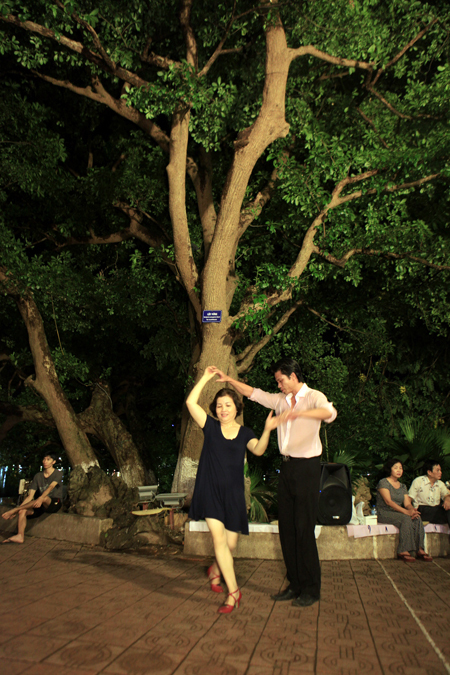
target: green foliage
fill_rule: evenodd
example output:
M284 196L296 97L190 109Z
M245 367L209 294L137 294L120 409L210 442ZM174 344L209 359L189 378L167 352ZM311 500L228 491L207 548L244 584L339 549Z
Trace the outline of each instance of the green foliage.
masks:
M389 456L398 458L402 462L404 471L402 480L408 484L416 477L425 473L423 467L424 463L430 459L435 459L441 466L444 476L450 471L450 434L447 429L437 428L430 428L421 420L406 416L399 424L401 434L396 437L390 439L388 444Z
M269 517L268 513L276 506L276 501L275 486L273 483L269 486L265 485L261 470L256 467L250 468L247 462L244 467L244 476L250 479L250 508L248 516L250 522L254 522L265 523L269 522Z
M366 470L367 458L381 461L405 414L445 427L449 424L448 373L450 215L448 185L450 170L448 5L444 0L429 2L338 0L334 2L279 3L289 48L312 45L332 60L308 53L291 62L285 104L290 133L263 151L248 182L243 206L257 215L242 235L227 273L237 281L229 313L239 315L228 337L238 355L258 340L272 338L252 364L251 382L271 391L270 362L285 352L301 359L308 384L324 391L340 411L336 422L321 433L328 456L346 456L356 472ZM42 314L60 380L78 412L89 402L90 382L107 373L120 404L126 408L125 382L140 383L139 408L167 484L174 465L181 405L191 355L201 339L181 286L166 175L168 157L144 129L142 116L169 136L174 114L189 115L188 156L199 168L207 151L213 178L211 203L219 214L238 134L251 127L260 111L265 77L265 27L276 25L274 9L239 0L222 53L200 77L233 18L233 2L193 3L191 26L197 42L198 71L186 61L186 37L179 25L179 1L131 0L69 0L63 9L49 0L2 0L0 13L43 25L47 32L32 32L1 19L0 176L0 264L10 271L22 292L32 292ZM25 334L12 300L1 297L2 348L10 359L0 378L2 398L26 405L36 401L33 393L21 383L34 372ZM197 193L187 177L185 206L192 256L198 270L197 297L203 302L204 242ZM369 180L346 185L341 197L360 189L362 195L331 210L314 234L315 249L308 261L305 239L315 218L328 205L339 181L373 171ZM109 68L99 67L100 51L95 32L108 59L146 81L145 87L125 83ZM367 70L331 62L335 58L369 61L384 71L371 87ZM279 459L274 439L269 450L259 461L265 475L275 470ZM249 404L245 412L251 425L262 429L264 413ZM123 203L137 211L141 232L132 231ZM270 197L261 212L251 204L270 184ZM139 126L116 113L122 104L139 116ZM280 332L276 328L295 301L299 307ZM64 38L83 43L83 52L67 49ZM277 305L268 300L289 289L291 296ZM92 101L96 81L104 88L104 97ZM304 266L297 280L291 276L296 258ZM436 174L440 179L418 184L421 178ZM88 60L87 49L99 57Z

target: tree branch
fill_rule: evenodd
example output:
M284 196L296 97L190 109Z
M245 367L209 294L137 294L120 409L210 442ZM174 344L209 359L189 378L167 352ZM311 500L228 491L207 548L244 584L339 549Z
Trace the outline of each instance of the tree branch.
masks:
M173 66L177 69L181 68L181 63L175 61L169 58L158 55L153 52L148 52L144 50L143 54L140 55L140 58L143 62L168 71L170 67Z
M347 195L340 196L345 187L364 181L380 173L380 170L375 169L355 176L345 178L338 183L332 193L331 200L315 219L309 228L304 238L300 252L294 264L291 268L288 275L293 278L298 278L304 270L315 248L313 240L318 227L322 225L329 211L345 203L360 198L364 193L364 196L373 195L378 193L377 188L372 188L365 191L359 190ZM412 182L395 185L385 187L380 194L392 193L403 189L407 189L424 184L439 177L440 173L435 173Z
M194 67L195 73L198 69L198 51L195 36L190 21L193 0L181 0L180 23L185 39L187 54L187 62Z
M245 206L241 211L239 222L239 226L241 230L241 236L251 224L260 214L265 206L271 199L279 171L278 169L274 169L266 186L258 193L253 201Z
M349 201L352 201L361 197L361 196L374 195L379 192L376 188L369 189L364 192L360 190L342 197L339 196L343 188L347 185L355 183L366 179L379 173L379 170L373 170L352 178L347 178L340 182L333 192L332 200L326 208L327 211ZM438 178L441 174L438 172L407 183L387 186L378 193L383 194L396 192L400 190L414 188Z
M377 71L373 82L371 79L376 63L335 57L319 50L312 45L303 46L296 49L289 49L292 60L306 54L314 56L317 58L335 65L357 68L368 71L368 80L365 86L376 97L394 114L400 118L409 120L417 118L440 119L442 117L424 114L413 116L402 113L389 103L385 97L374 89L375 85L386 70L399 61L410 48L419 40L420 40L431 27L438 22L438 19L434 19L402 48L391 61ZM331 77L343 77L342 73L334 75L323 75L318 79L327 79Z
M366 85L368 90L377 98L394 114L398 117L402 119L406 119L410 120L414 118L410 115L404 114L399 111L390 103L389 103L385 97L374 89L371 85Z
M389 149L389 147L385 140L382 138L372 120L358 107L356 109L357 111L361 116L372 128L375 132L379 138L381 142L386 149Z
M187 172L191 179L196 192L197 200L203 233L204 255L205 261L208 257L210 248L215 229L217 218L213 195L213 172L211 152L207 152L203 147L199 147L199 162L197 165L189 156L187 159Z
M234 15L236 7L236 0L234 0L232 14L231 18L227 25L223 36L215 50L205 65L199 73L199 77L203 77L207 74L214 63L217 59L225 51L222 48L229 34L229 32L235 20L235 16ZM226 50L228 53L236 50Z
M301 56L310 55L338 66L342 66L358 68L365 70L372 71L375 64L375 62L367 62L339 57L335 57L318 49L312 45L308 45L293 49L288 49L291 61Z
M115 62L109 56L103 46L98 35L93 27L87 22L80 17L74 12L69 16L87 31L92 37L95 46L99 53L111 70L115 71L117 67ZM54 0L55 4L66 14L66 9L63 3L59 0Z
M285 325L294 312L303 304L303 300L298 300L286 311L273 328L270 335L266 335L259 341L249 346L240 354L236 356L237 372L240 374L247 372L253 362L255 357L270 341Z
M351 332L355 332L359 333L364 334L364 332L355 329L345 328L334 323L330 321L323 316L317 311L308 306L307 308L309 312L310 312L316 316L322 321L334 327L340 331Z
M201 307L196 288L199 276L192 249L186 207L186 170L188 165L187 152L189 136L190 104L180 102L173 115L170 139L170 159L167 169L169 185L169 209L173 230L175 258L180 277L194 311L197 322L201 324ZM197 67L197 47L195 39L190 23L190 14L193 0L181 0L180 21L185 39L188 64L196 71Z
M438 120L443 119L443 116L438 116L426 114L409 115L402 113L395 108L386 98L374 89L372 85L368 84L366 86L369 91L377 98L394 114L400 118L409 120L418 119L431 119Z
M409 253L405 253L385 252L380 250L360 248L349 249L340 259L334 256L323 252L316 246L314 248L314 252L318 255L334 265L343 268L351 257L358 254L372 256L378 256L393 260L406 259L440 271L446 270L450 270L450 265L439 265L422 258L413 255Z
M347 177L338 183L332 193L330 201L314 220L306 233L299 253L296 260L289 271L288 276L293 280L300 277L314 252L325 257L314 243L314 238L318 228L323 224L328 212L344 203L354 200L363 196L378 194L377 189L373 188L365 191L359 190L348 195L340 196L345 187L364 181L376 175L380 172L377 168L352 177ZM419 186L437 178L441 174L435 173L412 182L384 187L380 194L390 193ZM283 301L289 300L292 295L292 285L285 289L268 295L265 301L269 306L273 307ZM233 322L244 316L248 310L249 303L248 299L241 307L237 315L233 318ZM340 260L342 267L354 253L350 253L340 259L329 257L329 261L338 264ZM414 261L434 267L434 263L424 263L422 258L418 258ZM438 269L448 269L444 266L437 266ZM355 248L353 252L359 252Z
M81 238L72 237L68 237L61 243L56 243L57 249L62 249L68 246L79 245L97 245L121 243L123 241L125 241L135 236L131 233L130 228L126 228L120 231L104 236L97 236L91 227L90 230L90 236ZM58 228L54 225L53 230L58 232Z
M31 21L20 21L18 17L11 15L4 16L0 14L0 20L20 28L28 32L35 33L43 37L54 41L73 52L82 56L95 65L103 70L136 87L147 87L149 83L132 72L119 66L111 67L112 62L111 59L106 60L103 56L96 53L79 42L71 39L48 28Z
M24 422L34 422L45 426L54 428L55 424L54 420L50 412L43 410L38 406L34 405L26 406L18 406L8 403L0 401L0 413L7 417L0 429L0 444L4 440L11 429L18 424Z
M387 63L385 67L380 68L377 72L371 86L374 86L382 75L390 67L399 61L406 52L435 24L437 23L438 19L435 19L423 29L411 40L405 45L391 61Z
M63 243L55 243L58 250L68 246L81 245L106 245L120 243L134 237L142 241L151 248L160 249L163 243L168 241L167 236L156 236L151 233L149 229L142 225L143 215L149 218L152 217L136 208L132 207L124 202L117 202L113 205L126 214L130 221L129 227L123 229L105 236L99 236L95 234L94 230L90 227L90 236L81 238L71 237L66 238ZM174 262L168 257L166 253L162 252L162 258L174 273L178 281L180 281L180 275ZM52 228L57 232L57 227Z
M148 119L141 113L131 106L128 106L124 99L116 99L107 92L98 78L94 78L92 82L92 86L84 87L79 87L67 80L60 80L41 73L32 69L31 71L34 75L39 78L58 87L65 88L75 93L105 105L121 116L127 119L139 127L154 140L164 152L169 153L169 140L167 136L158 125Z

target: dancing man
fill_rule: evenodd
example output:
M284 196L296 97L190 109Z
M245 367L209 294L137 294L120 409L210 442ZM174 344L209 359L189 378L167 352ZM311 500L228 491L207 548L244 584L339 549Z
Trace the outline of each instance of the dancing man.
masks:
M229 383L241 394L266 407L274 410L277 416L290 411L291 415L277 428L279 449L284 461L281 465L278 494L280 540L289 584L282 592L271 596L274 601L293 601L292 605L302 607L309 606L320 600L321 575L315 533L318 510L322 447L319 434L322 420L330 424L336 417L337 411L323 393L308 387L303 381L303 375L299 364L292 358L283 358L273 365L272 371L281 393L271 394L236 380L216 369L220 381Z

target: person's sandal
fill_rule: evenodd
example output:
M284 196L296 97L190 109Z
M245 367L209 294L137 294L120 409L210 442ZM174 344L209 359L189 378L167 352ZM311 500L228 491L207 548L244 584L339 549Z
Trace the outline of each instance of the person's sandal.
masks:
M397 558L404 561L402 562L409 563L416 562L416 559L408 553L399 553L397 557L399 557Z
M208 569L207 572L208 579L210 583L210 587L213 592L218 593L222 593L224 592L222 587L218 584L213 583L215 579L219 579L220 581L220 573L219 575L211 574L213 566L212 564Z
M433 558L429 555L425 553L423 553L417 552L417 558L421 559L426 562L432 562L433 560Z
M231 613L235 608L238 609L241 601L242 595L239 588L236 591L228 593L227 600L231 596L235 600L235 604L226 604L226 600L218 609L218 613L225 614ZM238 594L237 598L234 594Z

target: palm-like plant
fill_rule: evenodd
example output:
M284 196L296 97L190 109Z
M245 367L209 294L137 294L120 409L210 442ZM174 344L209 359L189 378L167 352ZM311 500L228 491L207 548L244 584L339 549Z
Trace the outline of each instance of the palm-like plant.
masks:
M250 507L248 515L250 521L264 523L269 522L269 518L267 512L270 507L276 503L276 496L275 492L266 486L264 482L261 470L257 468L250 469L247 462L244 467L244 475L250 482Z
M357 449L353 446L349 447L342 447L338 450L330 453L330 461L334 463L340 463L344 464L348 467L352 483L360 476L368 476L373 468L373 462L372 458L368 456L367 452L361 449Z
M403 437L387 439L387 448L391 455L396 457L403 463L405 479L411 481L423 472L423 467L426 460L433 459L440 463L444 476L450 469L450 432L445 429L426 428L422 422L410 417L406 417L399 424Z

